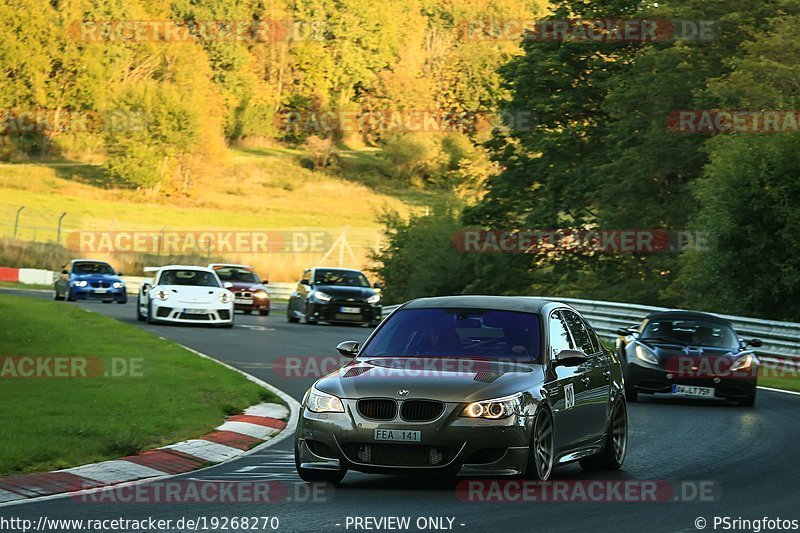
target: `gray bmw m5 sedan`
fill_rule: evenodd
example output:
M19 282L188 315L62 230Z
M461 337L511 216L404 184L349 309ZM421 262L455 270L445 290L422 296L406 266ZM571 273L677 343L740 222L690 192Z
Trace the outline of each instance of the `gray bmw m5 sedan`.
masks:
M615 354L601 343L595 332L576 310L562 303L526 297L454 296L413 300L397 308L360 347L354 340L338 344L338 352L353 359L335 372L317 381L305 395L294 444L297 473L306 481L340 482L349 469L370 473L438 473L457 476L523 475L546 481L556 466L578 460L585 469L620 469L627 450L627 410L621 366Z

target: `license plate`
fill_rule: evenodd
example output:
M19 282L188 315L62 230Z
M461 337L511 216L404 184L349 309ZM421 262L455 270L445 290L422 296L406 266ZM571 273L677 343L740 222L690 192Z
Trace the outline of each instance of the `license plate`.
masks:
M102 288L97 288L99 289L94 289L94 293L99 294L105 293L109 290L108 289Z
M197 309L185 308L183 311L184 314L208 314L208 311L204 309Z
M673 384L672 389L672 393L676 395L686 396L707 397L714 397L714 388L709 387L691 386Z
M349 313L356 314L361 312L361 309L357 307L340 307L340 312L343 313Z
M414 442L421 442L421 431L391 429L374 429L374 441L391 441Z
M237 304L251 304L253 303L253 299L239 298L237 299L236 299L233 301Z

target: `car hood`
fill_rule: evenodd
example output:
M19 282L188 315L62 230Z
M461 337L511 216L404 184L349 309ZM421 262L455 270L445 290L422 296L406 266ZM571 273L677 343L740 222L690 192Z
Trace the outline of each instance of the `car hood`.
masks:
M360 287L333 285L315 285L313 289L321 291L337 299L345 299L343 300L353 299L353 301L358 301L365 300L377 293L374 289L367 287Z
M703 346L686 346L652 341L646 342L638 341L645 346L655 354L660 364L668 370L675 372L694 370L694 372L707 373L711 375L723 374L727 371L735 360L743 355L744 351L734 348L727 348Z
M112 283L122 281L122 280L119 276L111 274L73 274L71 277L72 280L77 281L98 282L103 281Z
M158 288L170 291L171 296L168 301L174 301L182 303L210 303L218 301L218 294L225 289L214 287L203 287L176 285L159 285Z
M502 362L475 359L455 358L406 358L393 357L360 359L352 361L337 371L319 380L315 385L317 389L345 399L356 399L368 397L415 398L434 399L449 402L467 402L502 397L532 388L538 383L544 383L544 374L541 366L532 363ZM408 390L407 394L402 396L397 393L402 390Z
M258 283L250 282L235 281L237 282L232 282L232 289L237 290L246 290L253 291L262 290L267 291L266 287L262 284Z

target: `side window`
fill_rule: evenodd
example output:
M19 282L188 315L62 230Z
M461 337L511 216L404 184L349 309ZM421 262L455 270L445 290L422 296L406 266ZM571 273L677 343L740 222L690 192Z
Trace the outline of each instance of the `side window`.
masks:
M556 311L550 314L548 321L550 351L548 355L551 361L560 351L567 349L574 349L573 343L568 331L567 326L560 313L561 312Z
M564 318L578 348L588 355L595 354L597 350L592 339L593 335L587 324L582 319L579 315L571 311L563 311Z

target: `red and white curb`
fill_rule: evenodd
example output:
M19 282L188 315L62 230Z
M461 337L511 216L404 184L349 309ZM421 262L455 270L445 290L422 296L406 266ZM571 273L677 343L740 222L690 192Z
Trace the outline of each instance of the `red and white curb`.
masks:
M25 499L58 494L183 473L233 459L270 440L286 428L291 412L286 406L272 403L253 405L242 414L231 416L213 432L198 438L143 452L137 455L50 472L0 478L0 503L18 502Z
M242 375L252 382L272 392L286 404L267 403L257 404L246 409L243 414L228 417L223 424L210 433L201 437L146 451L132 456L50 472L0 478L0 507L96 491L112 485L126 485L149 482L208 467L242 457L278 443L291 435L299 417L300 405L295 399L279 389L238 369L204 354L183 346L187 350L199 356L210 360Z

